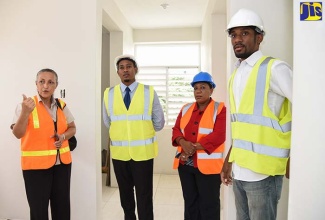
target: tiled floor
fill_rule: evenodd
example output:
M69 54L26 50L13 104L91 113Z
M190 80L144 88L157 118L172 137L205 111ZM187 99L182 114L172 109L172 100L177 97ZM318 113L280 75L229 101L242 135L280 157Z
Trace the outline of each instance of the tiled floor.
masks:
M154 216L155 220L179 220L183 219L183 209L184 211L183 202L182 191L178 175L174 175L154 174L153 189ZM119 193L118 188L114 188L105 186L105 181L106 177L103 173L103 181L102 214L102 219L109 220L120 220L124 219L123 211L120 205Z
M183 202L182 191L178 175L172 175L154 174L153 183L153 190L154 212L154 216L155 220L183 220ZM123 220L124 216L123 211L120 205L119 192L118 188L113 187L109 187L105 185L106 181L106 174L102 174L102 220ZM7 220L5 219L0 219L1 220Z
M184 219L183 212L184 212L182 191L178 174L174 175L154 174L153 183L153 192L154 214L154 220L180 220ZM102 179L102 220L123 220L124 216L123 211L120 205L119 192L118 188L113 187L109 187L105 185L106 181L106 174L103 174Z

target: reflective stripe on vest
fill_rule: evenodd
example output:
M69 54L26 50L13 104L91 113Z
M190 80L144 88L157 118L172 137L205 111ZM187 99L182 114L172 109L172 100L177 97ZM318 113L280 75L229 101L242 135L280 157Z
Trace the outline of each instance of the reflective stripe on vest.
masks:
M132 98L131 103L128 110L124 105L123 98L121 91L120 85L106 89L104 93L104 102L106 110L111 122L109 130L110 142L110 149L112 158L115 159L125 161L132 159L136 161L141 161L151 159L157 156L158 150L158 145L152 120L152 111L154 95L154 91L152 86L144 85L139 83Z
M155 135L155 137L144 140L128 141L111 141L111 145L113 146L128 147L137 147L137 146L153 144L153 143L156 142L156 138L157 139Z
M223 153L211 153L210 155L206 153L198 153L198 159L222 159L223 157Z
M114 115L113 106L114 99L113 101L114 93L114 87L112 87L109 89L108 111L112 122L113 121L127 120L130 121L147 120L151 120L151 116L149 113L150 96L149 87L148 85L144 85L144 114L142 115Z
M149 115L127 115L129 116L125 115L111 115L111 121L120 121L125 120L132 121L147 120L151 120L151 116Z
M213 124L215 123L217 117L219 104L218 102L215 102L214 107ZM214 129L203 128L199 127L199 133L204 134L208 134L212 132L213 130ZM182 112L182 117L186 114L189 109L193 104L189 103L190 104L187 104L183 107ZM184 131L181 127L181 131L184 135ZM196 104L195 102L194 104Z
M53 120L47 111L45 106L43 102L39 102L37 96L34 96L33 99L36 105L32 113L30 114L25 135L21 139L21 155L22 169L25 170L43 169L47 169L55 165L56 158L58 153L60 154L60 159L62 163L67 164L71 163L72 159L71 158L70 149L68 145L68 140L63 141L62 146L66 146L58 149L54 146L54 139L49 137L54 134L54 124ZM58 124L57 128L59 134L63 133L67 128L66 119L62 110L58 108L57 113L57 118ZM61 103L65 103L62 100Z
M32 112L33 122L33 124L35 129L38 128L39 128L39 122L37 110L36 106ZM34 101L35 103L35 98Z
M266 83L267 69L268 64L272 58L273 57L268 57L264 59L259 68L256 83L255 99L254 104L254 111L253 115L239 114L231 114L231 120L232 122L236 121L255 124L270 127L277 130L282 132L286 132L291 131L291 122L289 122L283 125L279 125L278 121L275 120L271 118L263 116L264 93L266 85L264 84Z
M233 145L239 148L246 150L251 151L255 153L266 155L274 157L285 158L289 157L290 150L289 149L275 148L264 145L253 143L248 141L240 140L233 140Z
M289 102L285 99L282 106L280 117L275 116L269 109L267 99L270 81L271 68L274 58L268 57L262 57L254 66L252 70L241 100L240 106L238 106L236 111L233 90L233 83L236 70L232 75L229 82L231 111L231 115L232 137L233 141L231 154L229 160L231 162L235 161L238 165L252 170L255 172L270 175L282 175L285 171L286 161L289 156L290 150L291 122L291 114ZM245 158L252 158L249 161Z
M42 151L23 151L22 150L21 155L26 157L31 156L41 156L56 155L58 150L44 150ZM69 146L65 147L61 147L59 150L61 154L62 153L69 152L70 150Z
M231 114L231 122L236 122L236 121L240 122L249 123L253 124L260 125L272 128L281 132L287 132L291 131L291 121L286 123L282 125L279 124L278 121L274 120L274 119L262 116L254 115L243 114L239 114L233 113L235 114Z
M209 155L203 150L196 150L197 157L197 161L198 169L204 174L216 174L220 173L223 163L223 158L224 144L220 145L214 152ZM214 101L212 101L207 107L200 121L199 126L197 140L198 142L202 138L213 132L214 125L217 119L217 116L220 112L224 105L223 103L219 103ZM189 121L196 103L191 103L185 105L182 109L182 116L180 125L180 129L184 136L185 136L184 130L186 126ZM176 169L179 165L179 158L175 158L174 161L173 168ZM182 152L182 148L183 147L179 146L176 151L176 155ZM211 108L213 108L212 113L213 113L211 119L210 116ZM211 123L205 123L208 119ZM211 127L207 127L208 124L210 124Z

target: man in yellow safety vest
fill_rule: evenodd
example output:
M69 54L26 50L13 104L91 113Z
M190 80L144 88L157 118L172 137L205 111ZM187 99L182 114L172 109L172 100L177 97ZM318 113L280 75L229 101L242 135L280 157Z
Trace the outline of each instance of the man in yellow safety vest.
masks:
M246 9L240 9L230 20L227 29L235 55L238 59L235 70L231 76L229 81L232 145L225 160L221 177L224 184L233 184L237 214L237 220L275 220L277 213L277 204L281 194L282 184L290 151L291 139L291 112L292 90L292 71L289 65L282 61L263 55L259 48L265 34L265 30L262 19L253 11Z
M115 60L117 72L121 80L121 83L105 90L103 104L103 118L105 125L109 128L110 144L110 148L115 174L119 188L121 204L125 215L126 220L136 220L135 209L135 202L133 189L135 186L138 215L139 220L153 220L153 203L152 199L153 193L153 159L157 156L158 150L157 139L155 133L163 128L165 123L163 110L158 97L152 86L144 85L135 81L135 76L138 71L138 66L134 57L130 55L120 55Z

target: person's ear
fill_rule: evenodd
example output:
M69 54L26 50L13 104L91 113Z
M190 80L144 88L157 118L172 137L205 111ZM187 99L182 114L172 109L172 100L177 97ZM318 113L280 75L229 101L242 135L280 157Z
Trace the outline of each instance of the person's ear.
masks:
M260 45L260 44L263 40L264 37L263 34L259 34L258 33L257 38L258 45Z

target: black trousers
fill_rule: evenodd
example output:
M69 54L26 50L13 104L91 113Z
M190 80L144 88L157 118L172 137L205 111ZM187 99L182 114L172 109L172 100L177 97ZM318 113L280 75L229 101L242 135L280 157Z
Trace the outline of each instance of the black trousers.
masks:
M192 166L185 165L179 164L178 170L183 192L184 202L184 220L220 220L220 191L221 179L220 174L214 174L210 175L202 174L199 169Z
M139 220L153 220L153 159L145 161L136 161L132 160L128 161L122 161L113 159L112 160L117 181L119 188L120 195L121 205L124 211L125 216L125 220L136 220L135 210L135 206L134 189L135 188L136 199L137 203L138 216Z
M48 211L49 201L51 208L52 220L70 220L70 190L71 168L71 164L60 164L44 170L23 170L23 175L25 183L25 187L28 201L30 209L30 220L49 220Z

